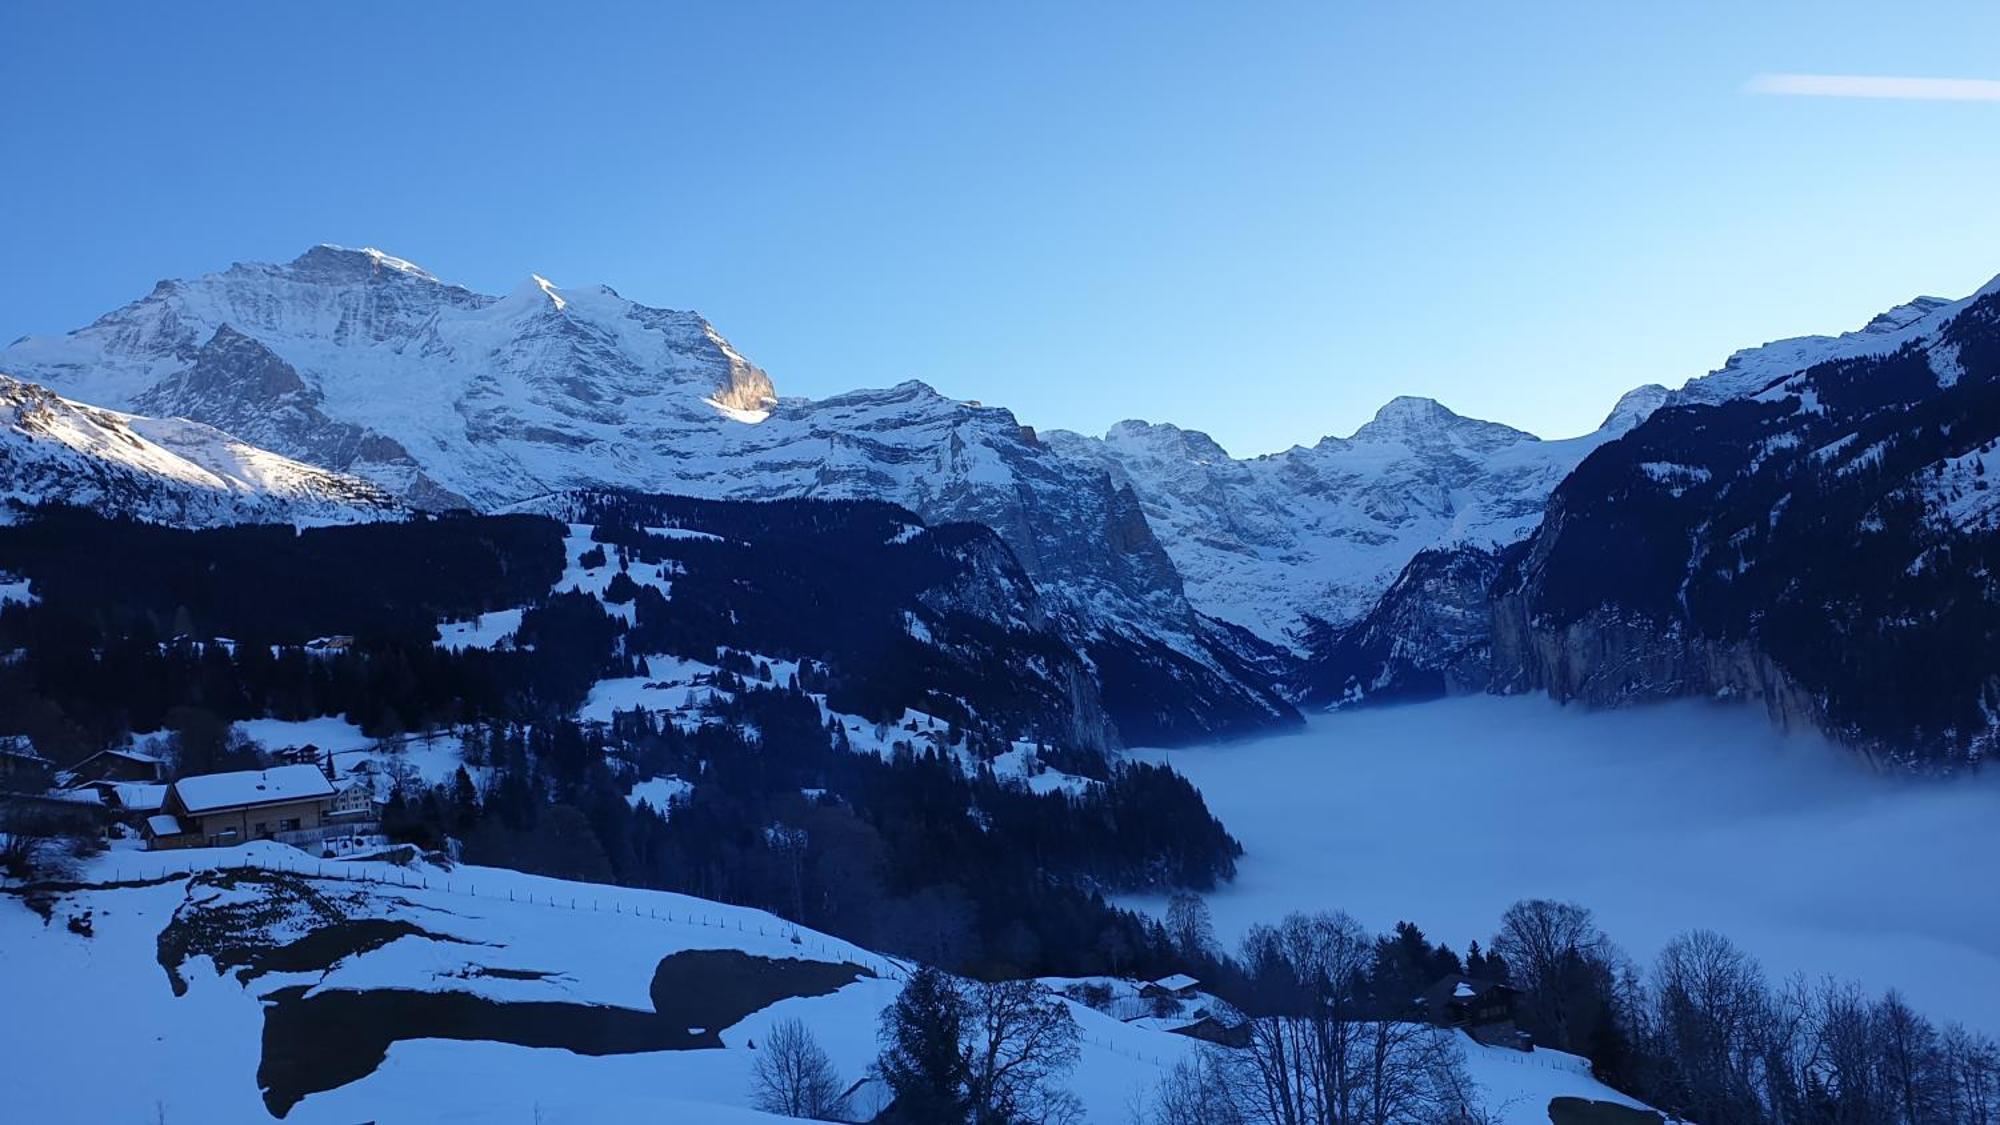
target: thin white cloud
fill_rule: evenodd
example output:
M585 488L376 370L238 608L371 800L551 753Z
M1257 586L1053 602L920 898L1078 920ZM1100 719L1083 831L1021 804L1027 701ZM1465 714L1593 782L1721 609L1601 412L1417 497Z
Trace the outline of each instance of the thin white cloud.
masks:
M1984 79L1802 74L1759 74L1750 79L1745 88L1747 92L1772 95L1881 99L1955 101L2000 101L2000 80Z

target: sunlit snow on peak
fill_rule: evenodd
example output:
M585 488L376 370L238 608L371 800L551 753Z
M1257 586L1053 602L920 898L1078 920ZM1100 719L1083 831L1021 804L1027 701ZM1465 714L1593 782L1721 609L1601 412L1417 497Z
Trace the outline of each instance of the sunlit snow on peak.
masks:
M550 281L538 274L531 274L531 280L547 297L559 311L567 308L568 303L560 294L557 287Z
M703 401L725 417L735 421L750 424L762 423L770 417L772 411L768 408L746 409L728 405L714 397L707 397Z
M322 243L320 249L342 253L358 253L367 257L379 268L392 270L426 280L434 281L438 280L435 276L411 261L392 255L373 247L364 247L357 250L329 243Z

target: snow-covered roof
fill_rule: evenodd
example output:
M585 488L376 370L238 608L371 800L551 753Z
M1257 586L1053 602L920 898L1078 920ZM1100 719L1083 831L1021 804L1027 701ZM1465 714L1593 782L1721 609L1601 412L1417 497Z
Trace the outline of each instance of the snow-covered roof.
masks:
M1199 983L1197 979L1186 974L1175 974L1150 982L1155 986L1165 990L1175 992L1194 987Z
M146 830L155 836L165 836L183 834L187 830L177 816L161 814L148 817L145 822Z
M109 784L121 808L132 811L149 811L161 808L169 789L164 783L114 782Z
M212 811L217 809L333 796L333 788L318 766L299 764L260 770L238 771L182 778L173 784L183 806L191 813Z
M164 758L156 754L131 748L119 747L105 749L93 754L79 762L75 768L80 768L89 762L101 757L119 758L147 764L161 764Z

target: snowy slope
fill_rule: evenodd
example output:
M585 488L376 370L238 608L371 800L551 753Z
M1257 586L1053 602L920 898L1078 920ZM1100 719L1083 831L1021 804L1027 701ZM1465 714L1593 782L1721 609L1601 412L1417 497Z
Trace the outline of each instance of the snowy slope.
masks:
M0 374L0 497L27 503L59 501L152 520L187 525L296 520L350 520L394 512L396 506L382 490L364 480L303 464L249 445L211 427L181 419L159 419L105 410L63 398L44 388Z
M748 1108L754 1047L778 1020L802 1019L829 1053L844 1083L860 1078L875 1052L875 1026L908 966L763 913L674 894L566 882L489 868L319 862L276 844L161 854L117 850L89 862L85 888L58 893L46 922L13 895L0 896L0 988L25 1011L90 1014L87 1022L0 1020L0 1051L10 1060L9 1111L37 1122L270 1120L272 1012L290 1003L419 994L417 1003L537 1004L542 1027L607 1009L652 1014L654 972L664 957L696 951L732 951L811 972L853 965L851 984L767 1002L719 1027L664 1029L706 1045L603 1055L479 1038L487 1024L475 1018L459 1026L459 1036L396 1040L370 1071L289 1105L284 1120L307 1123L373 1120L590 1122L608 1120L775 1121ZM1081 1035L1082 1058L1067 1080L1091 1122L1123 1122L1195 1041L1070 1005ZM1577 1060L1550 1051L1504 1059L1468 1046L1468 1068L1487 1104L1509 1122L1544 1121L1548 1098L1564 1093L1626 1101L1578 1071ZM397 935L385 943L302 942L364 927ZM341 1040L399 1023L364 1006L362 1019L341 1026ZM292 951L277 962L257 963L254 953L278 947ZM238 869L135 885L167 873ZM73 932L70 921L87 917L92 937ZM104 1058L118 1059L115 1080L104 1080Z
M1587 453L1638 424L1667 394L1652 385L1627 394L1599 429L1581 437L1549 442L1503 425L1462 417L1430 399L1403 397L1391 401L1354 434L1264 457L1234 460L1207 435L1170 425L1124 421L1099 440L1059 431L1046 439L1066 456L1100 464L1133 487L1197 609L1281 642L1310 614L1340 625L1361 616L1420 550L1463 544L1487 547L1515 542L1535 528L1549 493Z
M1788 377L1824 362L1890 354L1907 345L1927 342L1980 297L2000 289L2000 277L1976 293L1956 301L1924 295L1877 315L1860 329L1835 336L1816 335L1783 339L1733 353L1720 369L1690 381L1672 396L1671 404L1710 404L1757 395ZM1937 370L1941 381L1955 380L1949 355L1939 357Z

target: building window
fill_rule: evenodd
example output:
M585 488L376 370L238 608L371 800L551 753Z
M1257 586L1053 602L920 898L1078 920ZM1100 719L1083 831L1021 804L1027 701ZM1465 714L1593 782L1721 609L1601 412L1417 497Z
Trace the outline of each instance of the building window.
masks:
M299 831L301 827L301 822L299 818L286 818L280 822L280 831L289 832Z

